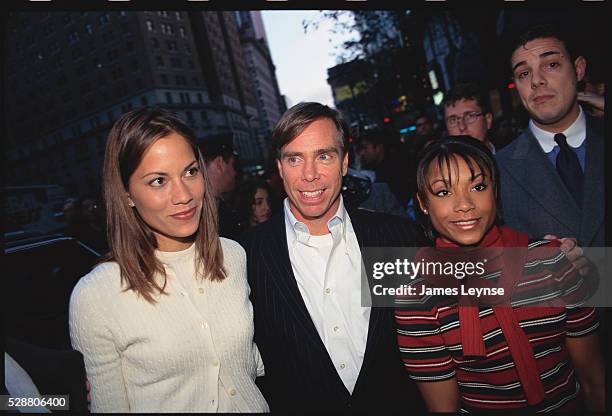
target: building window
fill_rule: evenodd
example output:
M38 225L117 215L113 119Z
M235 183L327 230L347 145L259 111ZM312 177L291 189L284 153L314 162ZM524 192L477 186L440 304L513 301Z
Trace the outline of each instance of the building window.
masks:
M152 42L153 48L158 49L159 49L159 43L158 39L154 38L151 38Z
M114 39L114 35L112 31L111 31L104 33L102 36L103 41L105 44L113 40Z
M162 57L160 56L156 56L156 62L158 67L164 67L164 61Z
M182 27L179 28L180 35L183 39L184 38L186 37L186 33L184 28Z
M87 23L89 24L85 24L84 29L85 32L92 35L93 31L91 24Z
M166 74L161 74L161 80L162 84L163 84L167 85L168 83L168 78Z
M173 29L171 25L169 24L162 23L161 26L162 35L163 34L173 35Z
M58 52L59 50L59 46L57 42L54 42L49 45L49 54L54 54Z
M79 36L78 32L74 31L76 32L72 32L67 36L68 42L71 45L76 44L79 40Z
M185 43L185 51L187 54L191 54L191 48L189 44L190 43Z
M183 61L179 58L171 58L171 64L173 68L181 68L183 67L182 62Z
M128 53L129 53L133 52L134 48L134 45L132 41L128 41L127 43L126 41L126 48Z
M114 81L123 77L123 72L120 66L111 71L111 77Z
M203 98L201 93L197 93L197 98L199 103L203 103Z
M101 26L105 25L109 23L110 18L109 14L104 14L99 17L98 20Z
M166 98L166 102L170 104L172 104L173 103L172 94L171 92L166 92L165 94Z
M114 49L107 52L107 56L108 60L112 62L113 61L119 58L119 50L116 48L114 48Z
M152 21L151 20L147 20L146 23L148 31L154 31L154 26Z
M50 23L46 25L44 31L44 35L47 36L51 35L53 32L53 25Z
M147 106L148 104L148 100L146 96L142 96L141 98L141 102L142 106Z
M177 12L175 13L176 15L176 20L182 20L182 17L181 12Z

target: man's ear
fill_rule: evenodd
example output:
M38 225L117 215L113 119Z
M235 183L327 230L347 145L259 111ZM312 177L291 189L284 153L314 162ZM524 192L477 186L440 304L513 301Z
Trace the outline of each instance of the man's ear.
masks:
M219 155L212 160L210 164L213 168L216 171L221 173L223 170L223 165L224 161L222 156L220 155Z
M491 113L486 113L485 115L485 119L487 126L487 130L490 130L492 126L493 120L493 114Z
M285 179L283 177L283 172L281 162L279 158L276 159L277 167L278 171L281 178L281 179Z
M586 70L586 58L582 56L578 56L574 61L574 65L576 73L576 77L578 82L582 81L584 77Z
M346 152L343 157L342 164L342 176L344 176L348 173L348 169L349 159L348 152Z

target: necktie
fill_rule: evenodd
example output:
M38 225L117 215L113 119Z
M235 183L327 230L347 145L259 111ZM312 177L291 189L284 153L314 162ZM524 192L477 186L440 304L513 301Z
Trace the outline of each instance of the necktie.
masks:
M564 134L559 133L554 136L555 142L559 145L560 149L556 161L556 168L559 175L566 187L577 203L580 208L582 204L583 173L576 153L572 150L568 144Z

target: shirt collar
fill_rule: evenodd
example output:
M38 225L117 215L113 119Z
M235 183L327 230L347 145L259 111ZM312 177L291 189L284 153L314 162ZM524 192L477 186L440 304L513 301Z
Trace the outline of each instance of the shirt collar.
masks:
M307 225L297 219L291 211L288 198L285 198L284 203L284 208L286 228L288 233L289 240L307 244L311 235L307 226ZM342 194L339 197L339 205L337 211L327 223L328 228L335 243L339 237L345 238L346 226L345 227L347 213L343 201Z
M561 132L566 136L567 142L571 147L576 148L580 147L586 138L586 118L580 105L579 108L579 114L576 120L565 131ZM529 128L541 146L545 153L550 153L557 144L554 140L555 133L548 132L536 126L532 119L529 122Z

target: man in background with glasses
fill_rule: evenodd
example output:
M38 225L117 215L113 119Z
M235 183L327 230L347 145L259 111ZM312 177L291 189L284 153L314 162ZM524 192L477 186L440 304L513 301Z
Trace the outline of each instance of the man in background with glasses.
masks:
M485 143L495 154L495 148L489 137L489 132L493 122L493 115L488 97L477 84L471 83L458 84L447 93L443 102L444 112L444 118L448 135L468 135L478 139Z

